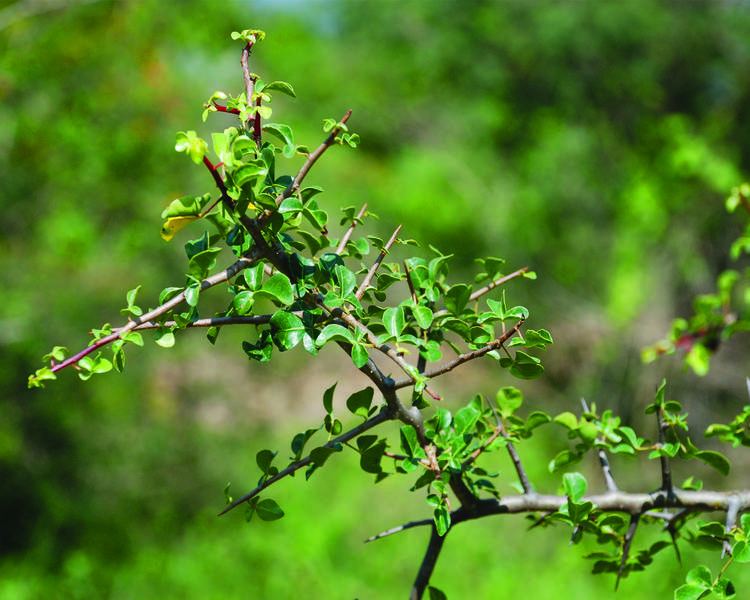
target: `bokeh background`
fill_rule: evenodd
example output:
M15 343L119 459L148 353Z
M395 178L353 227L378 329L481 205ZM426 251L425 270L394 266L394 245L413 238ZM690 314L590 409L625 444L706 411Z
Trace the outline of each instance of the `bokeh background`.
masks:
M351 125L363 138L360 149L329 152L308 180L327 189L320 202L329 210L366 201L380 217L367 232L383 235L402 222L406 236L455 254L456 278L472 276L476 256L504 256L512 267L531 265L540 278L510 285L511 298L531 309L534 325L550 328L555 338L542 380L522 385L530 404L553 411L576 410L580 396L617 411L633 426L648 428L642 410L662 376L668 376L670 395L686 404L695 429L734 414L747 402L748 344L740 338L719 349L711 375L700 380L674 359L642 366L639 349L666 333L672 317L688 313L693 296L710 289L742 224L724 212L723 199L750 167L750 4L746 2L586 1L332 0L122 1L18 0L0 7L0 274L0 598L404 598L423 551L427 532L415 530L366 546L361 540L378 531L429 512L421 497L407 492L410 482L391 478L375 487L346 454L307 482L290 478L274 494L288 515L280 522L245 524L240 514L216 519L227 481L236 494L254 485L256 450L272 446L285 455L292 435L322 418L321 391L339 379L344 392L365 385L335 351L310 362L296 350L267 365L249 364L241 350L242 331L224 332L213 349L199 331L184 333L170 352L148 344L128 354L127 370L82 383L70 371L42 392L26 391L26 378L53 344L80 347L93 326L118 321L125 291L142 283L141 299L153 305L161 288L182 282L184 233L169 245L159 238L159 212L174 197L213 189L205 173L173 150L175 131L229 126L223 115L200 123L201 104L215 89L240 90L239 47L228 39L230 31L257 26L270 34L253 55L253 71L294 83L298 100L275 99L275 118L293 126L301 143L318 144L321 120L354 109ZM454 598L538 597L666 599L695 559L717 566L719 557L686 550L685 567L664 550L651 571L628 578L615 596L612 578L588 575L587 547L570 547L563 529L526 532L523 520L499 517L463 525L451 534L433 582ZM439 382L449 407L511 383L504 372L472 363L456 378ZM522 450L538 488L555 492L560 478L545 471L548 459L567 444L562 431L550 426ZM659 485L655 465L615 463L616 472L632 490ZM747 488L747 462L740 456L728 480L694 466L707 485ZM598 483L593 464L579 467ZM750 576L735 568L737 579L750 584Z

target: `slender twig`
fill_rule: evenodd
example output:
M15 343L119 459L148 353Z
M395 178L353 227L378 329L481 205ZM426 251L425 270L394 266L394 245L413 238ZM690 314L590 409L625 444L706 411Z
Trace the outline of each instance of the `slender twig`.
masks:
M249 71L249 56L253 46L253 42L248 42L243 48L240 61L242 70L246 96L246 101L248 105L251 105L254 92L254 86L256 79ZM255 120L258 116L256 112L248 121L248 123Z
M233 316L214 317L198 319L183 326L172 320L161 322L150 321L141 323L132 329L135 331L149 330L161 328L183 327L188 328L199 328L218 327L236 325L260 325L269 323L272 316L271 314L263 314L261 315ZM301 318L304 311L293 311L292 313ZM117 328L112 332L120 332L121 328Z
M632 493L620 491L582 497L581 502L592 502L601 512L616 512L632 514L642 514L656 507L663 508L676 508L681 510L674 516L673 521L681 519L688 514L703 512L728 512L731 503L736 501L739 513L750 509L750 490L732 491L713 491L707 490L693 491L686 490L677 492L670 497L663 490L653 494L641 493ZM568 497L543 494L524 494L513 496L507 496L500 499L481 499L473 505L457 509L451 513L451 522L453 526L468 521L495 515L533 513L546 513L537 524L556 512L568 503ZM430 524L433 520L425 520L412 523L411 527ZM392 533L398 533L401 529L395 527Z
M493 403L489 401L487 403L492 412L498 429L506 441L506 448L509 456L513 464L521 486L525 494L529 494L534 492L533 487L522 463L520 456L517 451L515 445L512 441L505 428L502 418L498 413Z
M387 344L381 343L376 335L365 325L353 315L340 309L331 309L323 304L322 296L318 300L318 305L335 318L339 318L352 329L361 331L365 336L368 342L378 350L389 358L411 378L406 384L394 387L395 390L413 384L414 380L411 375L414 367L407 362L397 351ZM425 386L425 392L436 400L441 400L440 395Z
M410 600L421 600L428 585L444 543L447 532L444 536L440 536L436 528L433 524L429 542L410 594Z
M341 239L336 249L335 253L340 255L345 250L346 246L352 235L356 227L361 221L364 214L367 208L367 203L364 203L361 208L344 234Z
M597 454L602 471L606 486L608 491L615 492L619 489L613 476L610 463L607 454L603 448L597 448ZM585 399L581 398L582 407L584 412L589 412L589 408Z
M255 107L255 113L253 117L253 138L257 145L260 147L262 143L262 135L261 120L262 118L260 113L261 103L261 99L260 95L256 98Z
M410 295L412 300L415 305L418 303L416 291L411 277L411 274L406 261L403 262L405 276L410 293Z
M110 334L94 342L89 346L76 354L62 361L51 366L50 370L54 373L74 364L91 353L119 339L124 334L156 319L181 304L185 301L185 291L182 291L166 302L138 317L131 320L125 325L115 330ZM222 271L211 276L202 281L200 287L201 291L227 281L243 270L257 263L257 257L252 253L249 257L243 257Z
M294 473L299 469L312 463L311 454L304 458L292 463L275 475L267 479L255 488L229 504L219 514L219 516L223 515L256 496L261 492L278 481ZM323 447L331 448L338 444L342 444L356 437L362 433L384 422L393 418L389 410L381 410L378 414L372 417L355 427L326 443Z
M422 520L411 521L404 524L384 531L372 536L365 540L366 543L372 542L406 530L411 528L433 524L433 519L424 519Z
M393 244L394 244L401 229L401 224L395 230L384 246L355 293L356 298L361 300L370 284L376 272Z
M615 585L615 590L617 590L626 565L630 550L640 519L640 514L636 513L631 515L630 523L624 539L623 552L618 569Z
M500 436L506 437L502 423L500 423L495 428L492 434L485 440L483 444L473 451L469 457L462 463L462 470L466 470L470 465L474 463L481 454L486 451L489 446Z
M670 465L668 457L662 453L660 453L660 459L662 479L662 484L661 489L669 494L673 494L673 488ZM658 441L660 449L665 445L665 432L668 427L663 418L663 409L660 405L656 411L657 424L658 428Z
M513 328L509 329L505 334L479 349L469 352L461 354L449 362L425 374L429 378L433 378L451 371L460 365L480 357L494 350L498 349L511 337L518 332L525 320L520 319ZM395 383L396 390L413 384L413 380L400 380Z
M738 499L732 498L729 503L726 515L725 526L725 530L728 534L732 530L736 523L740 505ZM722 551L722 558L727 554L731 555L732 547L728 540L724 540Z
M221 112L226 113L238 115L240 113L239 109L233 108L228 108L225 106L217 104L215 101L212 103L217 112Z
M468 303L469 302L475 301L495 288L507 282L520 276L529 271L529 267L523 267L507 275L500 277L481 288L473 292L469 297ZM434 318L438 318L449 314L448 309L442 309L434 312Z
M293 180L284 191L277 195L274 202L278 207L285 199L290 197L300 189L302 182L312 167L328 148L334 144L337 136L343 129L337 124L331 131L325 140L312 153L308 154L306 161L302 166ZM262 224L274 213L268 209L259 218L259 223ZM340 124L345 124L352 114L352 110L348 109L340 121Z

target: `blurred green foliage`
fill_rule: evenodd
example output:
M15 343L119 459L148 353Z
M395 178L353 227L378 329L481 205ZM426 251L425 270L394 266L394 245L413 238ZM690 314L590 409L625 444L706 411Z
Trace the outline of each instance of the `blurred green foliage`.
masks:
M722 198L747 173L750 152L750 8L746 3L634 1L624 3L489 1L240 2L214 3L184 0L172 11L159 2L38 2L23 0L0 7L0 271L5 279L0 314L0 386L0 597L211 597L254 593L261 597L289 597L301 581L316 595L387 597L400 592L424 546L420 534L362 547L360 541L402 514L389 508L398 491L365 492L362 477L348 472L303 490L289 484L288 518L257 533L211 516L227 480L248 483L252 455L272 433L284 436L307 414L319 415L319 393L348 369L332 359L314 373L291 355L297 374L280 384L272 371L246 363L236 335L223 336L214 355L197 331L172 350L131 352L128 375L82 385L71 375L43 393L26 392L26 376L51 346L84 344L86 330L116 318L126 290L143 283L142 298L181 278L181 249L160 240L158 214L185 191L211 190L211 182L173 151L175 131L199 127L201 104L216 89L239 89L238 56L227 32L253 25L270 32L254 70L293 82L299 100L280 99L274 108L296 129L299 143L317 144L321 119L354 108L351 124L363 139L357 152L331 152L310 177L330 192L320 197L328 209L366 202L381 216L382 234L400 222L409 236L456 254L468 271L472 257L494 253L537 270L539 281L513 290L559 341L545 385L531 389L560 405L582 393L625 414L660 379L664 366L637 367L638 348L664 334L672 317L686 312L694 294L710 288L740 227L723 212ZM451 572L447 555L439 566L435 581L448 592L490 596L491 584L548 597L563 586L602 599L612 582L583 576L587 565L553 533L523 534L522 524L497 519L487 531L477 527L454 535L445 549L465 557L466 570ZM675 372L676 393L700 422L739 408L747 361L746 348L738 341L719 351L714 374L701 383ZM672 560L659 556L665 570L624 582L622 595L650 598L683 579ZM460 395L469 378L448 389L457 400L498 384L496 373L471 372L476 385Z

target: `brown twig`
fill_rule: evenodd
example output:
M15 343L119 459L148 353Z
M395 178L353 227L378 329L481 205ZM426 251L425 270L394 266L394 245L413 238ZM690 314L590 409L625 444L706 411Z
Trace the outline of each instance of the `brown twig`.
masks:
M613 476L610 463L607 454L603 448L597 448L597 454L602 471L606 486L608 491L615 492L619 489ZM589 412L589 408L585 399L581 398L582 407L584 412Z
M410 600L421 600L430 580L447 535L440 536L434 524L433 524L430 537L427 548L410 593Z
M275 198L275 203L277 207L287 198L291 196L299 190L302 182L312 167L328 148L332 146L335 142L336 137L342 130L337 124L327 137L316 150L309 154L306 160L288 187ZM259 222L262 226L265 222L274 212L268 210L258 217ZM340 121L341 125L346 123L352 114L352 110L348 109Z
M662 479L662 484L661 489L669 494L673 494L673 486L669 458L662 453L660 453L660 459ZM656 414L658 430L658 438L659 448L662 449L665 444L665 433L668 427L663 418L663 409L660 405L655 412Z
M392 245L394 244L401 229L401 224L394 231L391 236L382 249L355 293L356 298L360 300L364 295L380 265L384 259Z
M214 100L212 103L217 112L221 112L226 113L238 115L240 113L239 109L233 108L229 108L225 106L217 104Z
M254 92L254 86L256 78L252 76L249 70L249 56L253 46L253 43L248 41L246 45L243 48L240 61L242 70L247 104L251 105ZM258 115L256 112L247 122L253 121L253 123ZM256 138L256 144L258 141Z
M428 525L432 523L434 519L422 519L424 520L419 520L408 522L404 524L384 531L372 536L365 540L365 543L369 543L403 531L411 528Z
M492 342L483 347L473 351L461 354L449 362L425 374L427 378L433 378L451 371L460 365L480 357L494 350L498 349L511 337L518 332L525 320L520 319L513 328L510 329L504 334ZM396 390L408 386L412 384L414 380L400 380L395 383Z
M269 478L249 492L227 505L219 514L219 516L223 515L256 496L264 490L280 480L294 473L299 469L312 463L312 459L310 455L292 463L275 475ZM323 447L331 448L338 444L342 444L356 437L362 433L384 422L393 418L388 410L382 410L377 414L366 421L326 443Z
M341 239L336 249L335 253L340 255L345 250L346 246L352 235L356 227L361 221L364 214L367 208L367 203L364 203L361 208L344 234Z
M472 293L469 297L468 303L476 300L488 293L495 288L507 282L520 276L529 271L529 267L523 267L507 275L504 275ZM434 318L438 318L449 314L448 309L442 309L434 312Z
M185 292L182 291L168 301L137 318L131 320L125 325L113 331L113 333L98 340L76 354L62 361L51 366L50 370L54 373L74 364L91 353L121 338L122 335L156 319L182 303L185 299ZM202 281L200 287L201 291L227 281L241 271L257 263L257 257L252 253L250 256L241 258L224 270L209 277Z
M624 539L623 552L620 563L618 568L615 586L615 590L617 590L626 565L630 550L640 519L640 513L636 513L631 515L630 523Z

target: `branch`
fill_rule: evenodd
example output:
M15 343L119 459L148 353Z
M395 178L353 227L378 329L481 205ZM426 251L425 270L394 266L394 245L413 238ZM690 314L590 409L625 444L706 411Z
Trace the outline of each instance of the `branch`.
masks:
M252 101L252 97L254 92L254 86L256 79L250 74L248 62L250 53L253 46L252 42L248 42L243 48L240 61L242 70L246 96L246 102L250 105ZM248 120L254 122L258 115L256 114ZM256 138L256 144L258 141Z
M615 590L617 590L626 565L630 550L640 519L640 514L636 513L631 515L629 526L624 539L623 548L623 552L619 567L618 566L617 576L615 584Z
M225 106L217 104L215 101L212 103L217 112L221 112L226 113L238 115L240 112L238 109L234 108L228 108Z
M360 285L355 293L356 298L359 300L363 297L375 274L391 247L396 240L397 236L401 229L401 225L399 225L386 243Z
M750 490L724 491L712 491L708 490L694 491L685 490L669 495L663 491L652 493L632 493L620 491L582 497L581 502L590 501L602 512L615 512L631 514L644 514L655 508L677 508L682 510L671 518L672 522L698 512L728 512L732 506L736 506L739 513L750 509ZM547 518L567 504L569 497L544 494L525 494L495 499L481 499L473 505L464 506L450 513L452 526L463 522L495 515L533 513L547 513L540 521ZM406 529L431 523L432 519L414 522L387 530L384 534L391 535ZM386 536L378 533L373 539Z
M462 364L483 356L488 353L499 348L511 337L518 332L524 321L523 319L517 322L515 326L506 332L500 337L483 347L473 351L461 354L451 361L446 363L434 370L425 374L429 378L433 378L451 371ZM412 384L414 380L400 380L395 383L396 390L408 386Z
M507 282L520 276L529 271L529 267L523 267L507 275L501 277L482 287L471 294L467 303L478 299L489 292L493 289ZM448 309L442 309L434 312L434 318L438 318L449 314Z
M367 203L364 203L349 227L345 233L342 237L336 249L335 253L340 255L344 250L354 231L357 225L361 220L367 208Z
M615 492L619 489L613 476L607 454L603 448L598 448L597 453L605 481L606 486L608 491ZM584 412L588 412L589 408L585 399L581 397L581 402Z
M217 327L233 325L257 325L266 324L270 322L272 314L264 314L262 315L234 316L211 317L209 318L198 319L187 324L183 328L200 328ZM168 328L178 326L177 321L169 321L159 322L150 321L141 323L132 329L136 331L157 329L163 327ZM292 311L292 313L301 318L304 311ZM113 332L119 332L124 328L117 328Z
M137 318L131 320L125 325L117 329L113 333L98 340L80 352L62 361L51 366L51 371L54 373L76 363L86 356L118 339L124 334L141 326L145 329L153 328L144 326L182 303L185 299L185 292L182 291L165 303ZM222 271L211 276L202 281L200 287L201 291L227 281L241 271L250 267L257 262L257 258L252 252L251 255L240 259Z
M307 159L298 172L288 187L275 198L275 203L277 207L287 198L288 198L299 190L302 182L312 167L327 149L334 144L336 136L343 130L337 125L332 130L328 136L317 149L308 155ZM274 213L267 209L258 219L259 224L263 225L268 218ZM353 113L350 108L341 119L340 124L345 124Z
M402 525L389 529L370 537L364 541L367 543L372 542L406 530L411 528L429 525L433 523L433 519L426 519L408 522Z
M256 496L261 492L283 478L293 474L299 469L312 463L312 459L309 454L307 457L292 463L272 477L268 478L255 488L241 497L233 501L220 512L219 516L223 515ZM362 433L394 417L388 409L383 409L376 415L323 445L323 447L331 448L338 444L344 443L356 437Z
M444 537L439 535L436 528L433 524L429 543L410 593L410 600L420 600L423 596L424 592L428 585L446 537L447 531Z
M740 506L736 498L731 499L726 513L725 530L727 533L731 531L735 525L739 511ZM724 540L722 551L722 558L727 554L731 555L732 547L728 540Z
M668 457L663 454L660 454L660 459L662 478L662 484L661 489L669 494L673 494L673 488L670 465ZM658 430L658 439L659 447L662 448L665 444L665 432L668 426L664 421L663 416L663 409L660 405L656 411Z

